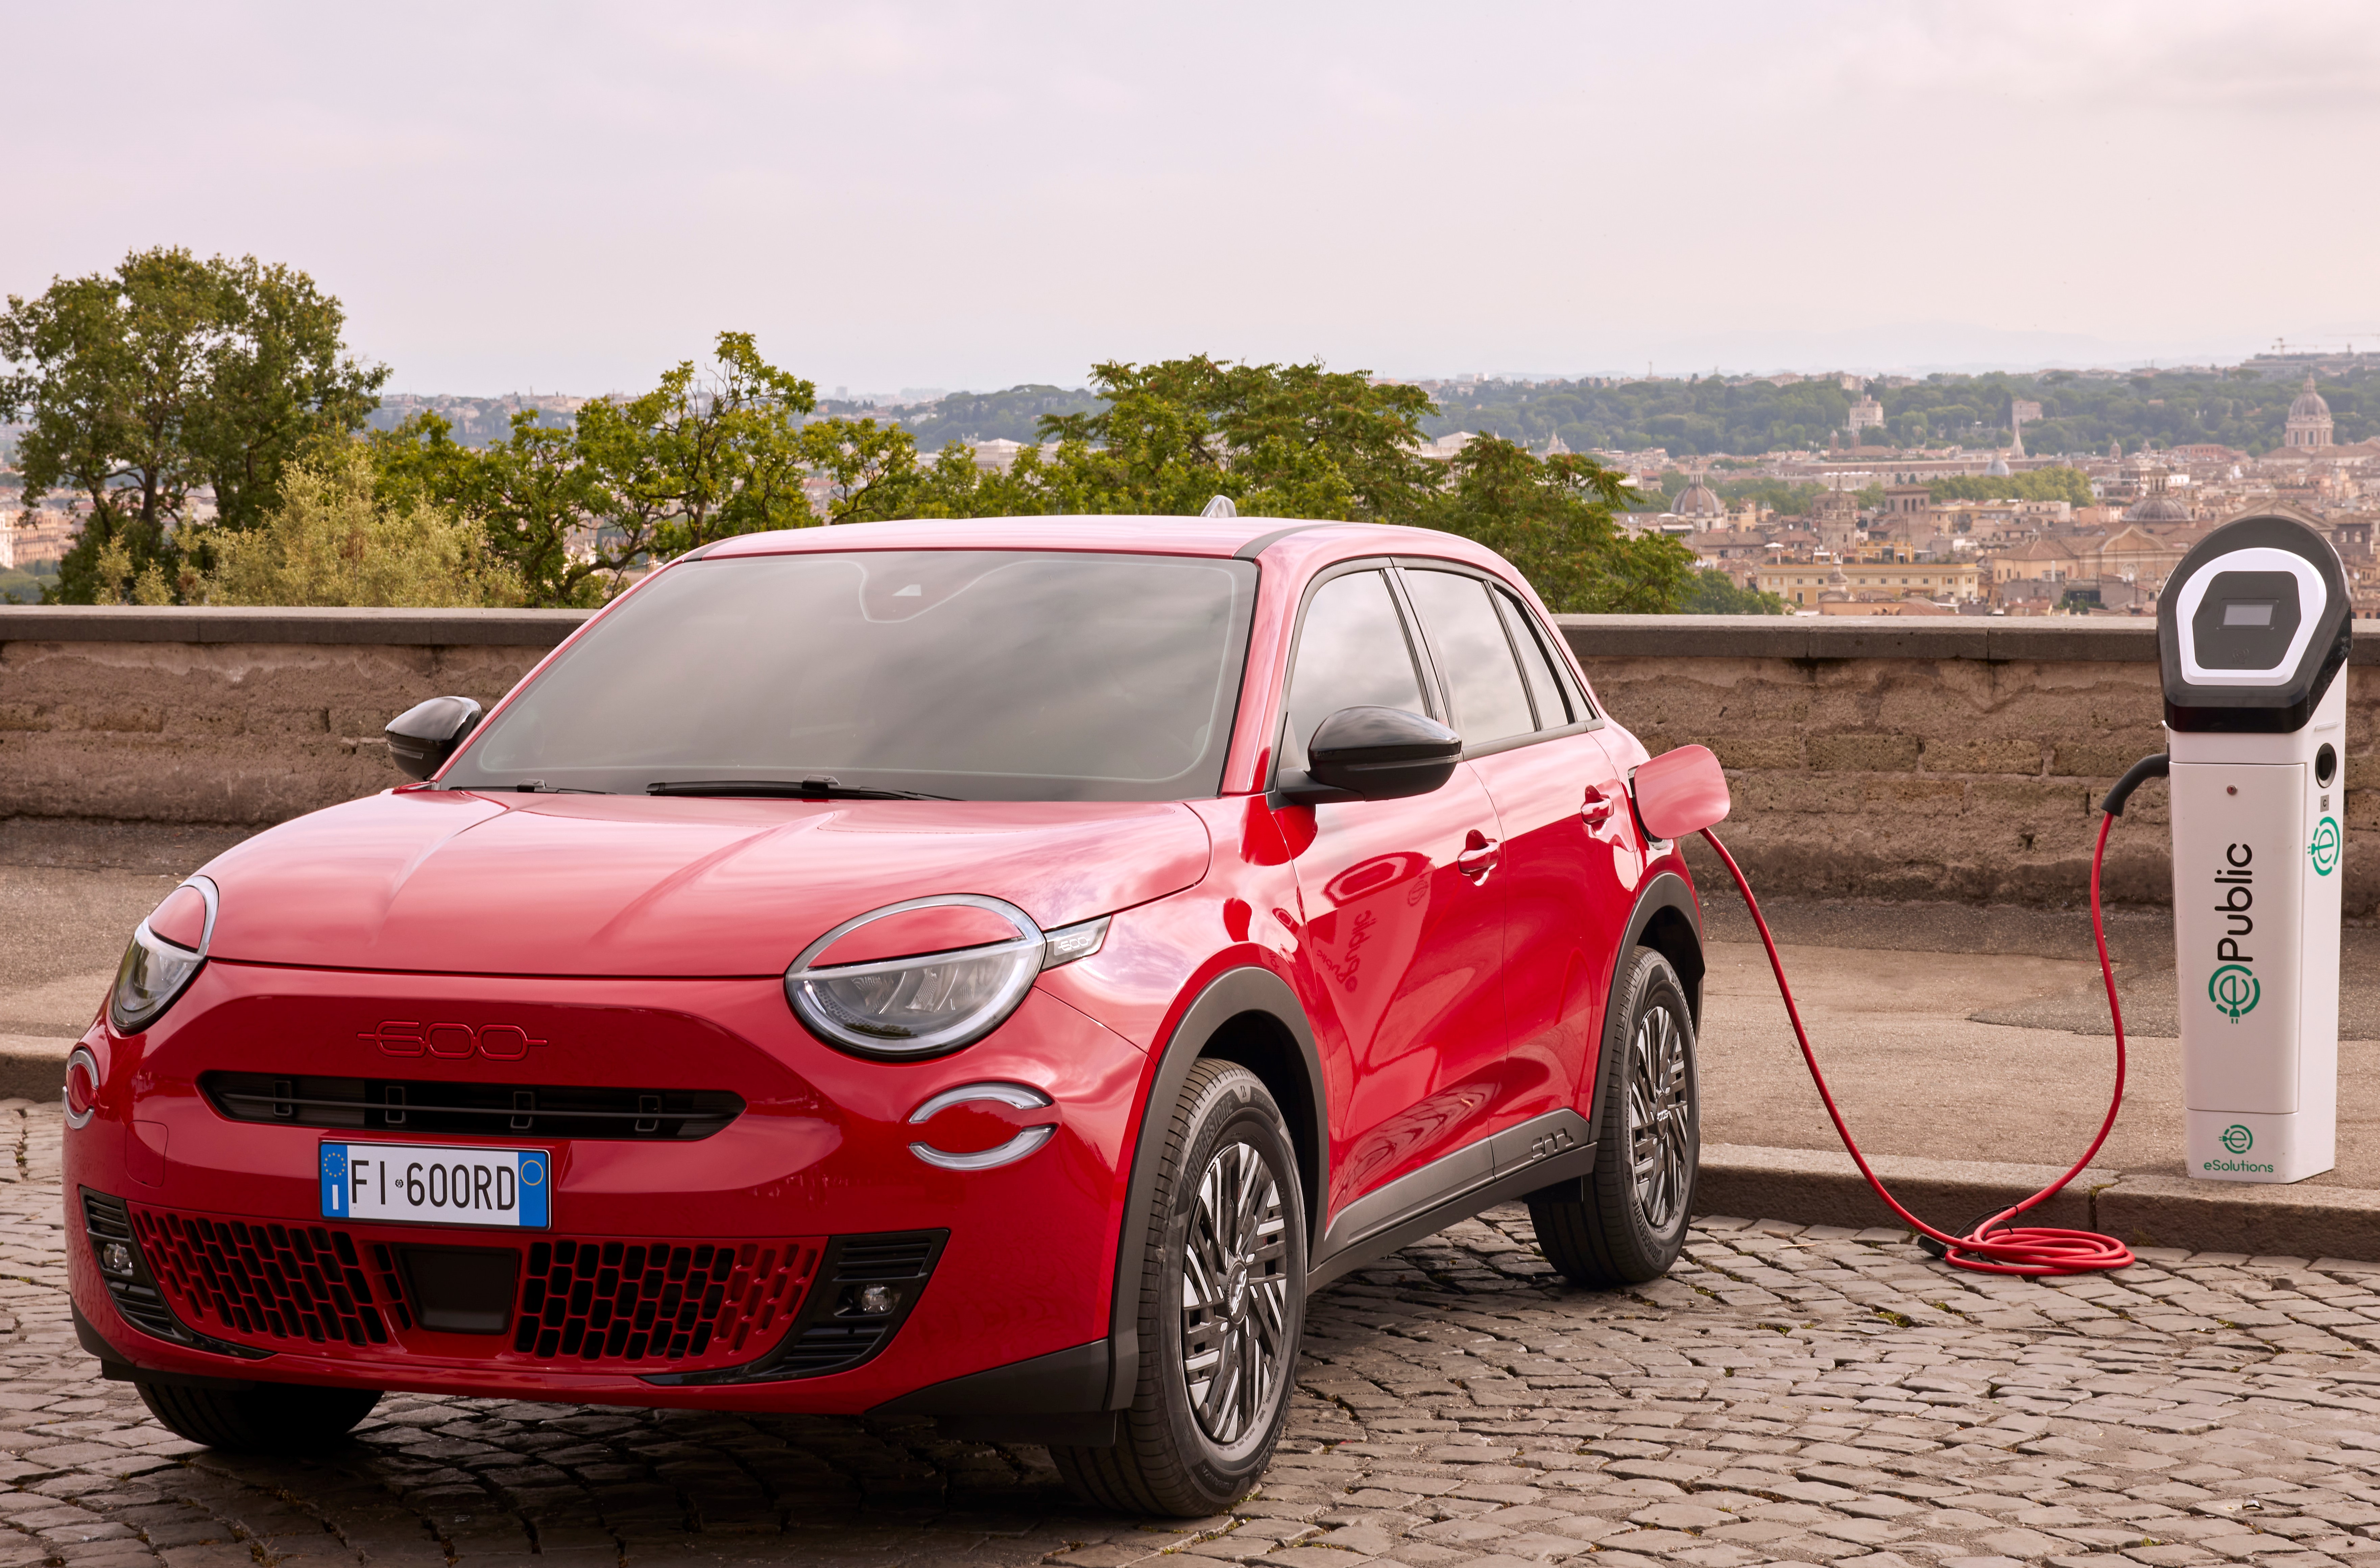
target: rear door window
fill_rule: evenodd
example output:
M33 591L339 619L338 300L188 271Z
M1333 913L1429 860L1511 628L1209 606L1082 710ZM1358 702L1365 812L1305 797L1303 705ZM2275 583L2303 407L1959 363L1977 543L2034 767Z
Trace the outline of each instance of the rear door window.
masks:
M1454 726L1468 746L1475 747L1530 733L1538 727L1524 678L1488 585L1478 578L1451 572L1407 568L1402 573L1409 592L1440 660L1454 710Z

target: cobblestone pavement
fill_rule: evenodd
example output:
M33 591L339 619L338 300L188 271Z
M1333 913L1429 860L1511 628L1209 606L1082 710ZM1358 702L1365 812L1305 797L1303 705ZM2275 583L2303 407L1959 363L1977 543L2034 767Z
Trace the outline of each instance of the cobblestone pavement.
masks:
M1266 1484L1232 1514L1184 1526L1088 1515L1068 1502L1042 1451L943 1442L931 1428L805 1417L747 1417L391 1395L350 1443L305 1460L232 1459L175 1440L75 1347L63 1287L55 1111L9 1101L0 1114L0 1568L312 1568L753 1563L1118 1567L1156 1556L1341 1568L1380 1559L1421 1568L1558 1563L1722 1568L1769 1562L1977 1568L2014 1561L2100 1565L2245 1562L2270 1568L2380 1559L2380 1265L2167 1253L2117 1276L2046 1285L1951 1272L1893 1235L1708 1220L1674 1276L1635 1292L1586 1294L1555 1285L1517 1208L1454 1228L1316 1299L1295 1411Z

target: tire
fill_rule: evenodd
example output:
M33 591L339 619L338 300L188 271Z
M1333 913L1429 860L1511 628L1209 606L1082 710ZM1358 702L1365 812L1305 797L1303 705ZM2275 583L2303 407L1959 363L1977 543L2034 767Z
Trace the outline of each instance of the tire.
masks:
M257 1384L240 1393L135 1381L141 1400L161 1423L183 1439L231 1453L289 1453L313 1451L343 1436L370 1413L382 1396L379 1391L287 1384Z
M1138 1293L1140 1357L1133 1405L1123 1414L1118 1443L1109 1448L1052 1446L1055 1465L1079 1498L1104 1510L1161 1516L1201 1517L1218 1514L1244 1496L1263 1474L1286 1419L1302 1337L1306 1248L1305 1212L1291 1138L1279 1108L1258 1078L1235 1064L1208 1059L1195 1066L1170 1116L1148 1131L1164 1139Z
M1603 1288L1648 1281L1666 1273L1680 1255L1693 1207L1699 1161L1699 1092L1693 1019L1682 984L1670 962L1657 951L1640 947L1633 952L1612 1006L1622 1023L1599 1067L1601 1113L1595 1169L1581 1182L1551 1189L1583 1196L1531 1195L1528 1206L1543 1254L1570 1281L1586 1288Z

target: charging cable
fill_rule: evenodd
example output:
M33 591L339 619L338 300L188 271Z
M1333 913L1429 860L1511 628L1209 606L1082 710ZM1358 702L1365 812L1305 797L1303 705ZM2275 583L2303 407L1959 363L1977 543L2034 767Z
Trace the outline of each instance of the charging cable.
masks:
M1758 930L1806 1065L1835 1128L1866 1182L1884 1203L1920 1236L1922 1245L1954 1266L1976 1272L2015 1275L2064 1275L2120 1269L2136 1261L2132 1253L2117 1238L2092 1232L2039 1225L2013 1226L2007 1222L2052 1199L2087 1167L2110 1133L2121 1105L2126 1067L2126 1039L2101 911L2101 872L2109 834L2131 792L2146 779L2168 774L2168 756L2156 754L2134 765L2100 804L2103 815L2092 865L2090 892L2093 930L2113 1024L2116 1064L2114 1092L2097 1136L2070 1169L2039 1192L1973 1224L1966 1235L1954 1236L1926 1224L1898 1201L1870 1167L1841 1116L1814 1054L1773 939L1749 884L1734 858L1708 826L1699 831L1731 875Z

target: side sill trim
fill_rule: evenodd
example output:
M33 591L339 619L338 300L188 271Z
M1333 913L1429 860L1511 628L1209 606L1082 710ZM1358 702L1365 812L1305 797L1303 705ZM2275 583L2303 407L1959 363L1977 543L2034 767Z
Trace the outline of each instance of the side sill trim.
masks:
M1402 1234L1409 1220L1471 1201L1472 1208L1438 1222L1433 1230L1501 1200L1476 1197L1490 1188L1500 1190L1516 1177L1531 1178L1520 1190L1532 1190L1572 1172L1554 1172L1554 1165L1581 1148L1593 1151L1593 1128L1573 1110L1564 1108L1479 1140L1349 1202L1330 1221L1308 1272L1310 1281L1336 1275L1335 1260L1343 1252L1366 1249L1375 1236L1392 1230Z
M1351 1272L1495 1205L1520 1198L1545 1187L1587 1176L1594 1168L1597 1146L1588 1142L1527 1165L1366 1236L1337 1250L1308 1271L1308 1292L1318 1289Z

